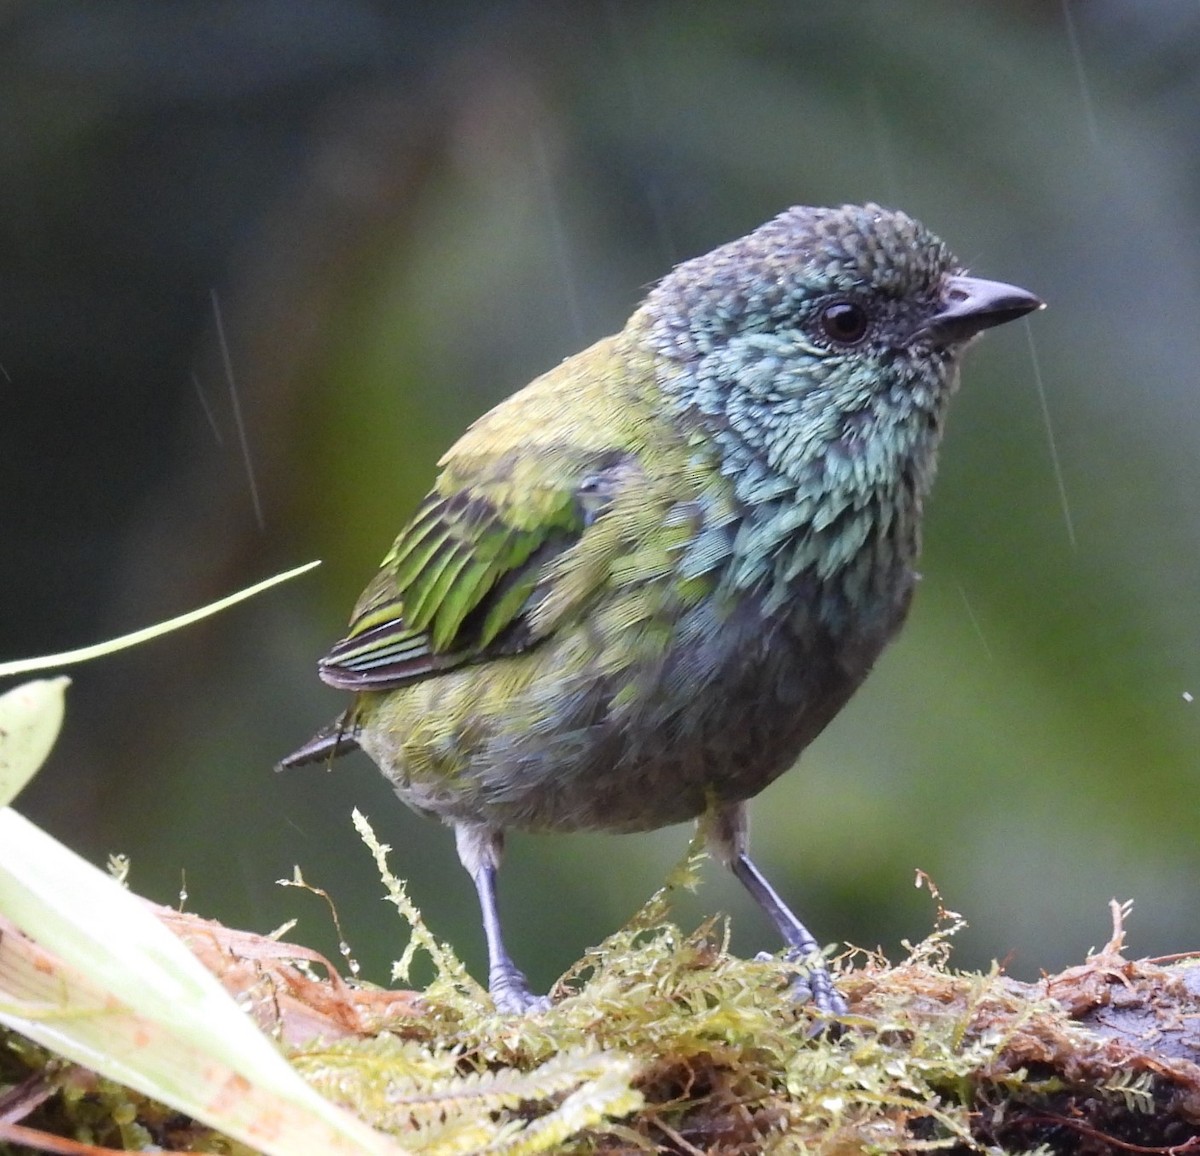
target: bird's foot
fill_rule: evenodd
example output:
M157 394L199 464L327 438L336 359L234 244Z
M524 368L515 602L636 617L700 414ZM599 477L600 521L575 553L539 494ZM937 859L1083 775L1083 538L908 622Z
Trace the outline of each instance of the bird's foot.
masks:
M538 1013L548 1010L552 1005L548 996L539 996L533 993L525 976L520 970L510 964L509 966L494 966L489 973L489 990L498 1011L504 1014L517 1014Z
M814 1004L819 1020L828 1022L847 1014L848 1006L844 998L838 990L821 954L793 947L786 950L781 957L786 963L803 965L803 969L790 982L790 997L798 1004ZM764 960L775 958L766 953L760 953L757 959Z
M815 1004L819 1021L827 1022L845 1014L848 1010L846 1002L836 989L818 943L804 925L786 905L742 848L738 849L739 840L744 841L745 814L736 808L725 813L727 828L725 839L729 865L734 874L776 926L787 945L783 958L787 963L802 964L802 969L792 982L792 997L798 1002Z

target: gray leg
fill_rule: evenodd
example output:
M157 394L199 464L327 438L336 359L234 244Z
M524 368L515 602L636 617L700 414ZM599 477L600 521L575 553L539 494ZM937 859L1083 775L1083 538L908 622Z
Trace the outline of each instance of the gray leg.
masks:
M489 960L489 990L499 1011L510 1013L519 1013L548 1007L548 1000L534 995L525 976L514 963L504 943L496 896L496 878L503 850L503 832L485 825L461 823L455 826L456 843L460 860L474 882L481 909Z
M820 946L804 925L788 907L749 857L747 851L747 818L745 805L739 804L723 808L717 813L710 831L710 845L715 855L726 864L777 928L788 948L787 955L790 960L805 960L808 965L807 983L800 985L806 998L811 997L818 1010L825 1015L834 1016L845 1014L847 1005L835 986L822 958Z

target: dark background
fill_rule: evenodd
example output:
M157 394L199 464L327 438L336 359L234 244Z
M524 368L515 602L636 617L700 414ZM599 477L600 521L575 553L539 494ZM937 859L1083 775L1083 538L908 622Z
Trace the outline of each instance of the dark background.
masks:
M898 951L932 927L931 901L911 885L920 866L971 921L955 960L974 967L999 957L1023 978L1072 962L1107 936L1109 896L1136 897L1131 946L1148 954L1200 947L1199 849L1200 697L1200 151L1200 8L1164 0L799 3L407 3L332 0L25 2L0 12L0 658L64 650L160 620L315 556L322 569L201 626L74 671L61 744L18 806L94 862L127 851L138 891L171 903L185 874L193 910L260 931L299 915L297 938L331 950L328 916L316 899L273 885L296 865L334 895L347 936L371 978L384 980L402 934L348 818L354 804L368 813L429 920L478 970L482 954L472 891L447 833L403 810L365 759L278 776L271 765L344 704L313 669L455 435L481 410L572 351L620 326L647 286L674 263L744 232L790 204L878 200L918 214L976 271L1039 291L1051 309L989 336L970 356L928 518L924 578L910 626L850 708L756 807L757 857L821 936ZM685 847L686 829L634 837L514 838L502 886L513 949L542 986L639 906ZM741 951L776 945L734 884L712 868L682 920L728 910ZM250 485L214 326L213 294L222 312L255 481Z

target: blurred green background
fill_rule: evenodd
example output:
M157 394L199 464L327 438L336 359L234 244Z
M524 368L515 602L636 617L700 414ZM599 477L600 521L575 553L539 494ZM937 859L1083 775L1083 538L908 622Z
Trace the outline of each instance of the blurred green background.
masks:
M172 903L184 875L194 911L262 931L298 915L298 939L331 951L334 939L320 901L274 885L296 865L335 896L345 931L369 978L384 979L400 933L348 815L355 804L368 813L431 923L479 972L483 954L472 890L445 831L404 811L365 758L280 776L271 765L343 706L314 668L453 437L480 411L574 350L620 326L647 286L676 262L742 233L790 204L880 200L919 215L976 271L1039 291L1050 310L988 336L970 356L928 518L924 578L909 627L849 709L756 807L756 857L821 937L898 951L932 927L931 900L911 884L920 866L971 921L955 960L966 967L1001 958L1021 978L1070 963L1107 936L1109 896L1136 897L1132 948L1158 954L1200 946L1200 701L1200 564L1200 65L1200 7L1163 0L863 0L859 3L397 3L393 0L75 0L14 0L0 7L0 592L0 658L67 649L161 619L314 556L320 571L185 633L74 671L65 736L20 808L92 860L127 851L138 891ZM514 838L501 886L513 950L543 986L640 905L684 849L686 829L645 836ZM729 911L740 951L777 945L734 883L713 867L680 918ZM249 481L214 323L213 294L222 314L255 483Z

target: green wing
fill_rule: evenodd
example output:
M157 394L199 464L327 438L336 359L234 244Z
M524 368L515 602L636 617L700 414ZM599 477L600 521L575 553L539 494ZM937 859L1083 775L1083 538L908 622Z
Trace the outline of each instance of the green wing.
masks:
M660 413L654 354L635 328L602 340L550 370L476 421L443 458L437 482L397 541L356 607L348 634L320 664L323 680L352 691L389 690L458 666L523 651L586 613L601 597L636 598L636 589L669 573L697 530L690 510L713 471L697 471L695 438ZM616 606L628 621L639 620L652 611L656 600L642 597L638 607ZM694 597L708 578L694 574L681 579L681 596Z
M319 666L324 682L353 691L392 689L447 668L525 649L538 639L528 616L539 583L552 561L579 539L602 507L617 455L586 455L591 460L571 461L571 454L561 453L541 465L528 458L489 463L486 470L447 469L392 548L356 608L347 637L335 645Z

